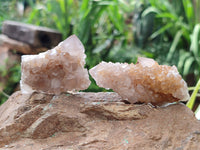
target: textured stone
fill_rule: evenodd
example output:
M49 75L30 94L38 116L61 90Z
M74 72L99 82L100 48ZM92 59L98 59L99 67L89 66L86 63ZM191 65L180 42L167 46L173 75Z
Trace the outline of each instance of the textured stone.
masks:
M184 101L189 99L189 96L186 83L178 72L176 67L174 66L158 65L158 63L152 59L139 57L137 64L118 63L114 63L108 62L110 63L103 62L99 64L93 68L89 71L92 76L95 80L98 86L106 88L112 89L119 94L122 98L131 102L132 103L138 102L151 103L156 105L160 105L164 104L168 102L173 102L181 100Z
M87 69L84 69L85 60L86 56L84 52L85 51L83 46L79 39L74 35L72 35L53 49L36 55L23 55L22 58L21 68L22 72L20 84L22 92L25 93L29 93L34 91L38 91L55 94L59 94L62 92L77 90L82 90L87 89L90 84L89 76Z
M51 48L55 46L61 41L62 37L61 33L55 30L44 27L37 26L23 23L12 21L4 21L2 27L2 33L13 39L17 40L18 41L24 42L32 46L37 47L44 47Z
M67 150L71 149L76 150L126 150L124 149L133 150L149 149L154 150L195 150L200 149L199 140L200 142L200 123L194 116L193 112L184 105L180 103L170 105L166 107L151 107L150 105L142 104L125 104L117 93L86 93L80 92L74 95L68 94L64 94L55 96L42 93L25 94L24 96L21 92L15 92L0 108L0 149L10 150L23 149L27 150L36 149L48 149L55 150L60 149Z
M0 34L0 44L1 46L5 46L9 48L11 50L15 50L19 53L24 54L36 54L40 52L46 51L47 49L48 48L42 47L39 48L33 47L30 45L26 43L22 42L12 39L7 36L3 34Z

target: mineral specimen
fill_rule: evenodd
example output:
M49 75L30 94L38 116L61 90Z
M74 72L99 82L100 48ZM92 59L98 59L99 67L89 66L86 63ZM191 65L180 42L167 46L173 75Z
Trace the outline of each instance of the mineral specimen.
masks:
M22 93L29 93L35 91L45 92L46 93L59 94L63 92L75 90L82 90L87 89L90 84L89 76L87 69L84 69L85 60L86 56L84 53L84 47L78 38L74 34L59 44L59 45L52 49L37 55L23 55L21 65L21 73L22 71L20 84Z
M157 62L152 59L140 57L138 60L137 64L117 63L110 63L102 62L93 68L89 70L89 71L92 76L96 81L97 85L101 87L112 89L119 94L122 98L127 100L132 103L141 102L147 103L151 103L155 105L160 105L164 104L168 102L173 102L181 100L188 100L189 96L186 83L178 72L176 67L174 66L159 65Z

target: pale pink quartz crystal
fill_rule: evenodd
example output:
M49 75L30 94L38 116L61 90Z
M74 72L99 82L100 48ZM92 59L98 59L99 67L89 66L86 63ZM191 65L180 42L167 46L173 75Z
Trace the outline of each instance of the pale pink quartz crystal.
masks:
M178 72L176 67L174 66L159 65L157 62L152 59L140 57L138 60L137 64L118 63L114 63L108 62L110 63L102 62L88 71L96 81L97 85L101 87L112 89L119 94L122 98L134 103L138 102L151 103L155 105L160 105L164 104L168 102L173 102L181 100L188 100L189 96L186 83Z
M30 93L34 91L38 91L47 93L58 94L62 92L70 91L75 90L82 90L87 89L90 83L88 72L84 67L85 63L85 59L86 57L84 47L79 39L74 35L72 35L62 42L59 45L52 49L37 55L22 55L21 70L22 74L21 75L21 79L20 84L22 93Z

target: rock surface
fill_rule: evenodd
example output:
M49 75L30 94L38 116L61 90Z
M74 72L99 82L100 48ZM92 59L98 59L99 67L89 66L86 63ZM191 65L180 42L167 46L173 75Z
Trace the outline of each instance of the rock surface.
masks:
M154 60L149 58L139 57L136 64L130 63L132 64L122 63L114 63L108 62L110 63L102 62L88 71L95 80L98 86L105 88L113 89L116 92L124 99L130 101L131 103L142 102L147 103L151 103L154 105L162 105L169 102L173 102L181 100L184 101L189 100L189 95L186 82L182 78L175 66L160 65Z
M7 36L3 34L0 34L0 46L5 46L12 50L15 50L19 53L24 54L35 54L46 51L48 49L44 47L38 47L40 48L33 47L30 45L26 43L22 42L12 39Z
M86 55L85 56L85 51L84 47L79 39L74 35L72 35L62 42L59 45L52 49L37 55L23 55L21 65L21 79L20 83L21 89L23 93L29 93L35 91L45 92L48 93L59 94L63 92L77 90L83 90L88 88L90 84L89 76L87 69L84 68Z
M167 106L154 108L149 105L143 104L144 105L125 104L116 93L78 93L73 95L69 94L64 94L55 96L38 93L23 95L20 91L13 94L4 104L0 106L0 149L7 150L12 149L39 150L96 150L145 150L149 149L154 150L195 150L200 149L199 140L200 142L200 123L194 116L193 112L184 105L180 103Z
M57 45L62 39L62 34L59 32L55 30L49 28L32 25L14 21L4 21L2 27L2 33L13 39L17 40L18 41L24 42L34 47L44 47L51 48Z

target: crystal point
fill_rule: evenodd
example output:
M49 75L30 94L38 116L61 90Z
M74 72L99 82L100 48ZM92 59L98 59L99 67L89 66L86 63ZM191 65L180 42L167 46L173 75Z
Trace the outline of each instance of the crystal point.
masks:
M20 84L22 92L25 93L29 93L34 91L38 91L55 94L59 94L63 92L74 90L82 90L87 89L90 83L88 72L84 67L85 63L85 59L86 57L84 47L79 39L74 35L72 35L62 42L59 45L52 49L37 55L22 55L21 70L22 72Z

